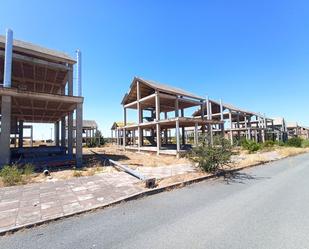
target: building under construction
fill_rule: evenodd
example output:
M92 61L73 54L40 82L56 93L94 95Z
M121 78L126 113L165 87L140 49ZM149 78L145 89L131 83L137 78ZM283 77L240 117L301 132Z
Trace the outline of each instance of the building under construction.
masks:
M207 116L211 120L219 120L224 122L224 129L225 137L229 139L232 145L237 144L237 141L244 139L254 140L258 142L264 142L267 140L274 140L274 126L273 119L269 118L264 115L250 111L244 110L234 106L230 104L224 103L221 101L218 102L207 98L204 104L204 108L201 108L192 114L195 117L201 117L201 115ZM222 131L221 127L214 127L212 131L221 133Z
M229 104L212 100L194 95L183 90L140 78L134 78L129 90L122 100L124 112L124 121L118 124L114 123L112 127L112 131L115 135L117 144L123 148L129 150L156 152L157 154L180 155L199 143L199 138L203 137L212 145L215 134L229 139L232 145L236 145L243 139L254 140L258 142L264 142L267 140L282 140L285 136L285 131L275 125L273 119L259 113L254 112L241 109ZM136 123L128 123L127 118L127 114L128 110L136 110ZM192 108L196 109L192 112Z
M189 127L194 127L194 140L193 145L198 144L198 132L200 128L210 143L213 139L212 126L223 126L223 121L219 120L212 120L207 118L203 115L194 118L190 112L191 108L204 107L204 98L195 95L180 89L157 83L139 78L134 78L129 90L125 95L122 101L124 112L124 119L123 126L117 129L122 131L116 134L122 134L122 141L121 145L124 149L131 150L153 152L158 154L179 155L187 151L192 145L186 143L185 134L185 129ZM136 110L136 124L128 124L127 119L127 110ZM117 139L119 145L119 139Z
M0 165L9 164L13 162L29 162L45 164L58 161L64 163L67 161L75 161L77 166L82 166L82 127L83 99L81 89L81 56L80 51L77 51L77 58L74 59L64 53L45 48L26 42L13 39L13 32L7 29L6 36L0 36L0 82L4 83L0 87L1 130L0 139ZM55 128L55 145L50 147L46 146L42 147L23 147L23 130L27 127L24 123L45 123L54 124ZM77 74L76 75L78 87L78 95L73 95L73 68L76 63ZM75 111L76 118L76 140L73 139L73 117ZM18 146L12 148L11 142L12 138L18 138ZM76 147L75 154L73 154L73 147ZM66 129L66 121L68 124L68 129Z

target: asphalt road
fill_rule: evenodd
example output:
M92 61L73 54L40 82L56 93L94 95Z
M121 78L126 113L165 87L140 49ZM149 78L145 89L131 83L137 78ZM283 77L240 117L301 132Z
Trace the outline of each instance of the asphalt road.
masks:
M68 248L76 249L105 248L144 248L148 249L153 248L209 248L213 249L222 248L267 248L294 249L309 248L309 155L308 154L245 170L226 179L222 178L206 181L183 188L133 201L110 208L67 219L24 231L0 238L0 249L35 248L53 249Z

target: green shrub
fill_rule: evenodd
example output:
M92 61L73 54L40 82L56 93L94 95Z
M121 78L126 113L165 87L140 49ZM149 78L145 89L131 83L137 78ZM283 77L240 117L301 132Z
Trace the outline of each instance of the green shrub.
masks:
M263 143L263 147L266 148L270 148L274 147L276 143L274 141L270 140L267 140Z
M5 186L11 186L20 184L22 181L22 174L21 172L16 165L11 166L7 165L5 166L4 166L0 172L0 175Z
M219 137L215 137L213 146L207 144L203 138L203 143L193 148L191 152L188 155L189 159L193 161L198 163L198 165L203 171L208 172L216 172L221 169L223 169L223 166L229 164L232 153L232 147L229 141Z
M262 148L261 144L258 143L252 140L243 140L241 144L242 148L249 151L249 153L252 153L257 151L261 149Z
M35 165L28 163L24 166L23 171L23 175L24 173L27 177L28 176L34 173L34 166Z
M306 148L308 148L309 146L309 140L308 139L304 139L302 142L302 143L301 147Z
M302 139L298 137L294 137L289 139L288 140L286 144L288 145L286 146L295 147L302 147Z
M276 141L275 144L279 146L286 146L286 143L280 140L281 141Z

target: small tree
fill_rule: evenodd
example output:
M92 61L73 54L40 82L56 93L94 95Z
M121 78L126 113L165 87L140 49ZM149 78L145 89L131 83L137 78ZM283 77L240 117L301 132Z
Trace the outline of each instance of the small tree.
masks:
M192 149L188 156L190 160L196 162L201 169L206 172L210 172L214 173L219 171L223 169L224 167L230 163L230 159L232 154L232 147L229 141L221 137L214 137L213 145L210 145L203 137L202 143Z
M87 143L87 147L91 148L94 147L99 147L104 145L105 144L105 140L103 136L102 135L101 131L97 130L95 134L95 138L91 140Z

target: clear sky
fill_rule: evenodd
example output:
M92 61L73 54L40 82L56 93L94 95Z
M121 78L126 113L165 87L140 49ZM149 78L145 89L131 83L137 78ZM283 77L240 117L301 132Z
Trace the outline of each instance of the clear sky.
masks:
M245 109L263 113L270 117L283 116L288 120L295 121L309 126L308 106L309 100L309 1L303 0L232 0L177 1L155 0L98 1L56 0L49 1L31 0L2 0L0 7L0 33L4 34L5 28L10 27L14 32L14 38L23 40L66 52L74 57L75 49L80 48L83 56L83 94L85 98L84 111L84 119L95 119L105 135L110 135L109 129L114 120L122 120L123 115L120 103L134 76L138 76L179 87L197 94L215 99L221 98L225 101ZM37 138L50 137L50 127L46 126L34 132Z

